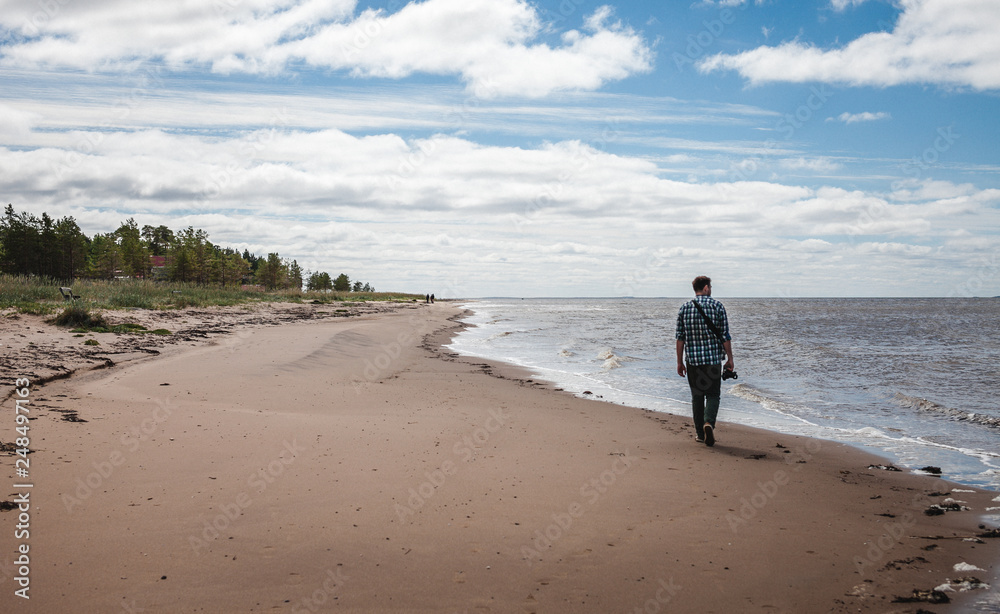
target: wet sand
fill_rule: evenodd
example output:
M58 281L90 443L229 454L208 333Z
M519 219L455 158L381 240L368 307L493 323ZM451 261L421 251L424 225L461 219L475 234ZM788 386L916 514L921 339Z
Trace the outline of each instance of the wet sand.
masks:
M455 355L441 347L459 327L457 306L441 303L399 306L383 312L336 318L330 307L302 306L328 315L230 327L130 354L99 370L86 370L30 388L30 488L15 488L15 455L2 456L8 501L29 492L30 537L15 538L18 510L2 512L1 610L20 612L918 612L956 612L997 589L961 592L953 580L976 578L997 587L998 538L976 538L990 528L979 526L996 493L978 491L934 477L879 469L886 461L840 444L724 424L724 410L715 448L697 444L687 419L583 399L553 389L514 367ZM17 598L15 547L30 545L30 601ZM18 366L7 343L5 377L46 377L37 365ZM14 440L14 395L6 398L2 442ZM917 589L933 601L947 584L949 603L901 602ZM40 339L62 334L38 323ZM935 504L943 513L925 514Z

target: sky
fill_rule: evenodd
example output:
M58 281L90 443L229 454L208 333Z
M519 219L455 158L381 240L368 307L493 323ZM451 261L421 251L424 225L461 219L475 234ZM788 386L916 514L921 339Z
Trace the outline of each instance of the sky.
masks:
M21 211L75 218L86 235L112 231L130 217L140 225L202 228L216 244L294 259L306 270L345 274L381 289L466 298L489 296L686 296L695 275L710 275L716 296L808 297L815 296L998 296L1000 287L1000 3L995 0L669 0L598 3L585 0L170 0L0 0L0 199Z

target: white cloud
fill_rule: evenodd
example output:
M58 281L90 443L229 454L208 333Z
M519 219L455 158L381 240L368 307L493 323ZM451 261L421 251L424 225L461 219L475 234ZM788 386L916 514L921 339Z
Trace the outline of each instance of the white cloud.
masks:
M839 121L848 125L856 123L886 120L891 119L891 114L887 112L871 112L851 113L845 112L834 118L827 118L827 121Z
M355 0L243 0L231 2L204 2L189 0L167 3L142 4L124 0L106 0L97 2L6 3L15 5L4 8L0 24L19 36L3 47L3 63L8 66L57 66L90 70L127 65L138 60L160 59L173 67L189 63L214 63L234 54L255 58L283 38L307 35L310 23L348 18L355 7Z
M585 31L566 31L557 47L536 41L545 28L535 8L524 0L429 0L409 3L394 14L368 9L355 16L355 0L249 0L232 4L195 1L149 4L120 1L52 3L52 15L38 19L38 7L26 2L0 14L0 26L16 34L0 50L0 64L10 67L64 67L88 70L119 69L141 61L161 61L172 69L209 66L214 72L272 73L294 69L299 64L348 72L358 77L402 78L418 73L459 76L475 94L484 97L515 95L541 97L555 91L597 89L607 82L651 71L653 53L642 37L630 28L612 20L611 8L599 7L585 21Z
M702 0L701 4L708 6L733 7L737 7L751 2L751 0ZM752 0L752 3L759 5L763 4L767 0Z
M840 12L845 10L850 7L859 6L868 0L831 0L831 7L836 11Z
M935 249L928 246L905 244L893 242L869 242L858 245L858 251L862 253L873 254L889 254L903 256L909 258L924 258L932 253Z
M841 164L824 157L815 157L811 158L799 157L797 158L789 158L780 160L780 166L786 169L799 171L803 170L820 173L828 173L841 169Z
M6 140L19 138L29 134L32 128L40 117L36 112L25 111L2 104L0 104L0 137Z
M719 70L735 70L753 83L816 81L861 86L889 86L914 83L987 90L1000 89L1000 38L996 34L1000 29L1000 11L995 3L978 0L900 0L902 11L892 32L873 32L860 37L841 48L825 50L796 41L773 47L761 47L734 55L718 54L700 61L699 69L704 72Z
M204 227L214 242L262 253L277 251L311 269L341 271L384 288L410 289L414 279L461 279L462 294L513 292L545 294L547 285L529 287L524 280L546 280L559 270L559 287L578 283L574 291L607 294L614 284L653 283L671 268L647 263L700 261L710 268L723 266L748 279L787 268L789 253L820 268L839 262L839 268L820 273L846 279L863 278L873 271L919 255L931 262L944 257L928 246L976 241L995 251L1000 247L1000 192L940 181L913 182L890 195L828 187L813 188L763 181L706 183L663 179L658 165L649 159L613 155L579 141L562 141L531 147L489 146L447 135L407 140L390 133L359 137L334 129L303 131L276 125L227 136L171 134L162 130L46 133L47 147L22 150L0 149L0 192L18 208L55 216L74 215L88 234L109 231L132 215L142 224ZM819 172L834 163L824 159L794 158L783 163ZM656 293L637 285L628 294ZM962 228L973 234L954 239Z

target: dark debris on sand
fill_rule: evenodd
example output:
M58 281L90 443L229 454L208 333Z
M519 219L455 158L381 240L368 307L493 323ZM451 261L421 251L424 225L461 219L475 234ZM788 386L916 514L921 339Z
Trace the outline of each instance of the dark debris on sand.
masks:
M950 598L943 592L935 589L929 590L924 590L914 589L910 596L906 597L900 597L898 596L893 599L893 603L912 603L923 602L935 604L943 604L950 603Z

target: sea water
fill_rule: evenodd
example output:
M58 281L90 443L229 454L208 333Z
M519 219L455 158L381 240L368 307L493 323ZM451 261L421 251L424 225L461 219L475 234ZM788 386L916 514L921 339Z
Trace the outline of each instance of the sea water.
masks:
M725 422L734 422L776 431L849 443L880 454L895 464L916 470L926 466L938 466L949 480L1000 491L1000 403L996 392L1000 378L1000 299L748 299L717 297L727 307L739 380L724 381L718 437L725 442ZM568 391L624 405L690 416L690 393L685 379L677 375L674 332L678 308L688 299L482 299L465 304L472 313L464 320L473 326L456 336L450 347L460 353L515 363Z

